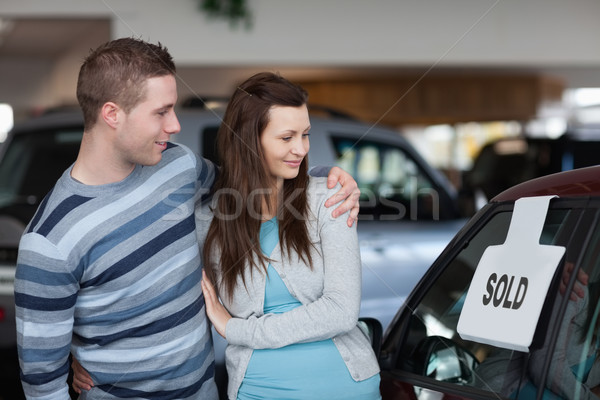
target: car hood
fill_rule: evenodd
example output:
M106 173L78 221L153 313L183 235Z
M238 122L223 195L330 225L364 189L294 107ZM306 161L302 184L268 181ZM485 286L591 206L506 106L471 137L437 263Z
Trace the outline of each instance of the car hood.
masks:
M446 246L467 221L465 218L445 221L358 221L358 236L360 247L363 272L361 315L376 318L382 323L384 330L394 317L395 313L405 301L407 296Z

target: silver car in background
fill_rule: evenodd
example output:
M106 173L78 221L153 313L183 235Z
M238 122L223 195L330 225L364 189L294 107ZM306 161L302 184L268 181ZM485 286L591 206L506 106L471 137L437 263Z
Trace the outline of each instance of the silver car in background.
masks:
M363 269L361 316L379 319L385 329L412 289L435 259L466 221L459 216L456 192L444 176L430 166L397 131L370 125L335 114L318 112L311 112L311 147L309 158L311 166L340 166L353 175L361 190L361 212L359 216L358 231ZM13 286L18 245L21 234L43 198L66 168L74 162L83 131L83 120L79 111L62 111L47 114L15 126L0 151L0 351L5 352L2 358L14 366L8 368L15 373L0 378L15 381L10 383L0 382L0 389L18 384ZM218 163L215 142L222 115L219 111L181 108L178 113L182 131L171 139L186 145L199 154ZM218 374L223 362L224 342L215 334Z

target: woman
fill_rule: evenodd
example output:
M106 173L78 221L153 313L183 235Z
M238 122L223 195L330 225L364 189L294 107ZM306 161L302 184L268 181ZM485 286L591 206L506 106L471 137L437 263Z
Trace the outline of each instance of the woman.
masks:
M331 192L324 189L324 178L307 177L310 123L306 104L308 96L304 90L276 74L261 73L248 78L234 93L227 108L217 142L221 163L221 169L212 207L215 216L209 228L204 248L205 273L202 285L208 315L216 329L227 341L226 362L229 379L228 395L230 399L282 398L299 399L379 399L379 368L368 339L357 325L361 292L361 265L355 226L349 229L342 218L334 219L323 204Z

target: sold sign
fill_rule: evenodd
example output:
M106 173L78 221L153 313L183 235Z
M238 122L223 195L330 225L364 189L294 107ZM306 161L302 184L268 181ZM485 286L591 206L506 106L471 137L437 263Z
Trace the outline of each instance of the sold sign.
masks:
M528 352L551 281L566 249L562 246L540 245L539 240L541 235L550 201L554 196L541 196L520 199L516 201L506 240L502 245L490 246L485 250L475 272L460 315L457 330L461 338L508 349Z
M496 307L503 306L501 307L516 309L520 308L525 298L528 285L528 279L525 277L521 277L519 282L515 289L513 298L513 284L516 276L509 277L505 274L498 278L497 273L492 273L488 280L486 288L487 292L483 297L483 305L487 305L491 303Z

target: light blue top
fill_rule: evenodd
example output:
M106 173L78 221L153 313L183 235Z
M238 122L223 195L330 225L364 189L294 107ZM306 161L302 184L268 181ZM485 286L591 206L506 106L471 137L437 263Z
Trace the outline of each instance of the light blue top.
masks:
M275 349L298 343L314 342L332 339L354 381L363 381L379 374L379 365L368 337L358 325L361 295L361 264L356 225L349 228L346 223L347 214L334 219L331 214L333 209L325 207L324 203L339 190L339 183L335 188L327 189L327 178L310 178L306 191L308 210L305 221L311 245L309 251L312 261L311 269L293 249L288 252L277 243L270 255L270 265L277 273L294 299L298 300L302 305L284 313L264 313L265 293L268 278L267 271L256 271L247 264L230 292L231 296L221 297L222 302L232 316L226 326L227 347L225 357L228 375L228 398L236 400L238 390L244 379L248 364L255 349ZM223 287L219 246L209 252L208 262L217 274L216 284L220 290L228 290ZM253 254L254 265L259 265L261 261Z
M358 383L352 378L339 352L331 339L326 340L293 344L277 349L266 349L254 350L238 393L238 400L273 398L284 399L313 399L317 398L338 399L379 399L379 374ZM277 314L286 312L302 305L297 299L292 296L275 269L269 264L265 289L264 314L272 313ZM264 255L270 255L278 243L278 225L275 218L262 224L260 235L260 244Z

